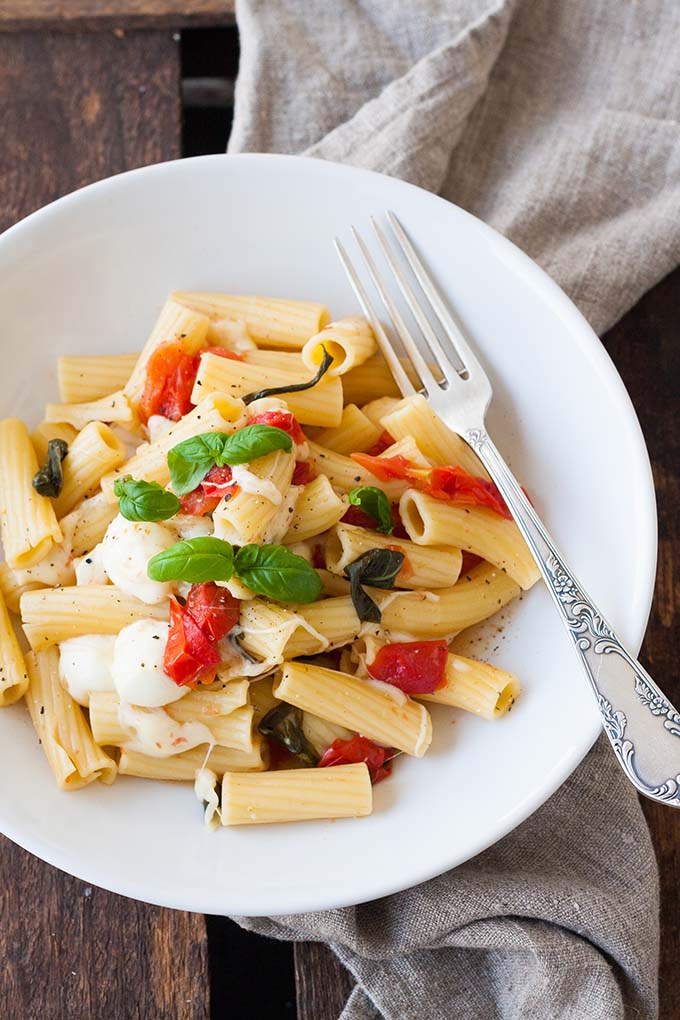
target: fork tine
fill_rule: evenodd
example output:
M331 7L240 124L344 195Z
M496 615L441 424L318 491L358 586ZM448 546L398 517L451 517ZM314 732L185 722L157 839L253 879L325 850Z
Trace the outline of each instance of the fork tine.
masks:
M384 331L382 325L360 280L348 255L339 239L335 237L334 244L338 255L354 292L364 313L370 322L382 353L399 388L405 397L414 395L416 391Z
M391 268L399 288L421 331L424 340L438 364L442 374L449 383L447 372L449 366L455 371L448 354L443 348L426 315L403 270L396 259L392 248L375 218L371 217L371 222L384 254Z
M418 347L403 319L389 292L385 286L372 257L361 236L353 226L352 232L362 255L370 276L392 320L393 325L420 378L426 393L434 393L438 387L438 383Z
M486 379L486 375L460 329L448 310L442 298L413 247L394 211L387 211L387 217L396 238L423 292L430 302L432 307L450 339L466 370L468 378L472 379L473 375Z

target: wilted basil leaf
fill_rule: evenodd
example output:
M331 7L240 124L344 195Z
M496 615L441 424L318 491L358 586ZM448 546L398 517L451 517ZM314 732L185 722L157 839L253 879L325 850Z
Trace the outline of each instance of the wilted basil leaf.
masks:
M373 548L345 567L345 574L350 579L352 602L360 620L377 623L381 622L381 610L375 602L361 586L364 584L383 589L393 589L395 580L404 563L404 554L398 551L379 548Z
M275 740L293 754L298 756L309 766L316 766L319 760L319 756L314 748L304 735L302 725L303 715L301 710L297 707L283 703L268 711L260 722L258 728L263 735Z
M58 497L62 491L63 483L63 474L62 463L68 452L68 443L60 438L55 438L48 441L46 463L35 475L32 481L33 488L40 494L48 497Z
M331 366L334 359L326 350L322 344L323 357L318 370L314 377L306 383L287 385L263 389L246 395L242 399L246 405L263 398L280 395L287 393L301 392L314 387L320 381Z

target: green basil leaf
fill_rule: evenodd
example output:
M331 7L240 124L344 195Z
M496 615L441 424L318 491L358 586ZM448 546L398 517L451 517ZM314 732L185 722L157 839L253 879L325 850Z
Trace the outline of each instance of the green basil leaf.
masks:
M179 495L183 495L195 489L213 466L233 466L250 462L278 449L289 451L292 449L292 438L284 430L260 423L241 428L232 434L219 432L205 433L189 438L171 449L168 454L168 463L173 489Z
M390 502L385 492L375 486L361 486L349 492L349 503L360 508L365 513L369 515L376 522L378 531L386 535L392 534L394 527Z
M210 432L191 437L170 449L167 459L173 490L180 496L192 491L202 482L208 472L217 462L217 458L221 452L228 434L217 432Z
M322 590L322 582L316 570L301 556L291 553L286 547L278 545L260 545L251 544L241 547L236 553L234 563L236 573L246 586L252 591L278 601L294 603L308 603L318 599Z
M365 584L382 589L393 590L395 580L404 563L404 554L395 550L373 548L345 567L345 573L351 583L351 595L354 607L360 620L377 623L381 621L381 610L361 585Z
M63 483L63 475L62 462L68 452L68 443L60 438L55 438L48 441L46 463L35 475L32 481L33 488L41 495L49 497L58 497L62 491Z
M178 496L184 495L194 490L203 480L215 462L212 458L196 462L188 460L177 452L178 448L172 448L168 453L167 460L173 489Z
M297 707L283 703L274 707L263 717L258 726L260 733L275 740L293 754L298 756L308 765L313 767L317 765L319 757L315 749L304 735L302 724L303 720L303 712Z
M292 447L292 437L282 429L261 423L257 423L242 428L229 435L225 436L222 448L216 459L218 466L228 465L233 466L249 462L264 456L276 450L290 451Z
M114 484L114 493L119 499L119 510L122 516L131 521L142 521L149 522L166 520L174 516L180 509L180 501L175 494L165 489L159 483L133 479L130 475L116 480Z
M295 392L300 392L314 387L320 381L331 366L334 359L326 350L322 344L322 349L324 352L323 358L316 374L310 381L303 383L263 389L246 395L242 398L245 404L249 404L259 399L272 396Z
M170 548L150 558L147 565L147 574L151 580L162 581L182 580L195 584L210 581L229 581L233 575L234 563L233 548L229 543L217 538L208 536L190 539L178 542Z

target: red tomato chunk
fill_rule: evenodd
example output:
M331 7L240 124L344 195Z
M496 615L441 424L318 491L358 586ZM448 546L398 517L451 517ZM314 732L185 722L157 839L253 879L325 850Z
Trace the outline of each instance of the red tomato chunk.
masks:
M240 600L231 595L228 589L219 586L213 582L207 582L192 585L187 597L186 608L207 638L213 641L217 641L224 637L238 622L240 609Z
M355 452L351 457L363 467L370 471L378 480L401 479L406 480L414 487L438 499L449 501L458 505L476 506L490 509L505 518L511 519L511 515L500 493L495 484L483 478L469 475L460 467L449 466L428 468L420 468L413 465L405 457L398 455L391 457L377 457Z
M187 353L182 344L176 341L162 343L154 350L147 364L144 390L139 407L139 417L142 422L146 422L151 415L159 414L174 421L178 420L193 407L190 398L194 385L199 364L199 355Z
M194 686L198 683L211 683L214 679L217 666L221 660L213 644L203 632L188 610L180 605L172 595L169 600L170 606L170 630L164 654L164 672L179 686Z
M447 642L443 640L431 640L433 641L394 643L386 645L379 650L373 662L367 665L368 672L372 678L395 686L407 694L422 694L431 693L444 685L448 650Z
M386 760L390 754L390 750L379 746L367 738L360 735L356 735L348 740L336 739L325 752L318 763L318 767L326 767L338 765L365 762L368 768L372 784L376 784L391 774L391 765Z
M296 444L301 445L306 442L306 437L297 420L292 412L280 410L273 410L264 412L249 419L248 424L251 425L260 423L278 428L288 433Z

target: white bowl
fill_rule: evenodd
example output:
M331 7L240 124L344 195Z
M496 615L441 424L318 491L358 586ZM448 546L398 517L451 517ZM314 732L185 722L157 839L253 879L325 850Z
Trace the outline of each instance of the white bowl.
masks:
M595 334L563 293L529 258L481 222L449 203L397 180L335 164L292 157L247 155L205 157L144 168L90 186L30 216L0 237L0 306L3 311L1 412L38 422L44 401L56 398L56 357L65 353L129 352L140 348L167 293L173 289L260 293L325 301L335 315L356 311L356 304L333 252L332 239L388 208L397 211L482 354L495 388L489 427L583 581L633 652L639 648L648 616L655 572L656 522L651 471L637 419L620 379ZM510 716L494 724L442 709L436 710L434 746L423 760L400 760L392 778L375 789L375 812L369 819L225 830L209 835L190 787L122 778L109 788L96 784L72 794L57 791L23 705L0 712L0 829L24 848L90 883L161 905L210 913L273 914L341 906L387 894L447 870L496 841L542 804L578 764L599 732L599 718L566 636L545 592L539 585L485 629L485 655L521 676L524 692Z

